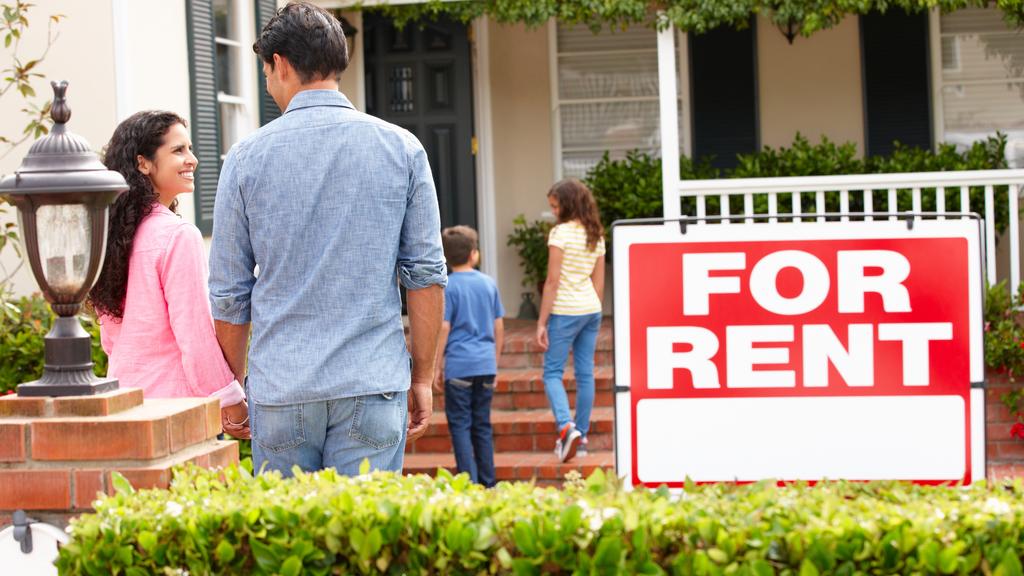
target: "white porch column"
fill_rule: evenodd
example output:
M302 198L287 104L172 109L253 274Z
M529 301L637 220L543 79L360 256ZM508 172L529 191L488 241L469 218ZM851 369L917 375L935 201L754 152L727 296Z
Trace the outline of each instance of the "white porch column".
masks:
M679 186L680 177L679 164L679 147L677 93L677 69L674 25L670 24L664 29L658 32L658 55L661 153L662 159L663 217L667 219L676 219L681 216Z

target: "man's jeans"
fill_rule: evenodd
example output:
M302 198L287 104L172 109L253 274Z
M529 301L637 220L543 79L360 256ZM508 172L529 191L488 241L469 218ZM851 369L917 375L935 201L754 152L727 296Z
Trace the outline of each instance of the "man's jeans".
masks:
M358 476L361 462L368 458L371 470L402 471L406 441L407 421L407 392L396 392L317 402L278 406L250 403L253 462L255 471L278 470L286 477L291 477L293 465L307 472L332 467L343 475Z
M450 379L445 382L445 410L456 460L458 473L467 472L473 481L488 487L495 486L495 475L493 438L490 414L495 381L495 375L488 375L459 379Z
M545 391L556 420L557 431L571 421L569 402L562 380L565 366L570 349L573 353L576 384L576 409L575 422L576 428L585 439L589 429L590 417L595 395L594 368L594 355L602 317L600 313L576 316L551 314L548 323L549 347L544 356L544 370L543 375Z

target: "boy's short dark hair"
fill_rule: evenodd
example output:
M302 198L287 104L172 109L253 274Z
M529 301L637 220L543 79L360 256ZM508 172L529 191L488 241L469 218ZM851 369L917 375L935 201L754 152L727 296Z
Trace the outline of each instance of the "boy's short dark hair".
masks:
M469 262L472 251L478 249L478 234L474 229L468 226L461 225L447 228L442 231L442 239L444 254L449 267L461 266Z
M252 50L273 68L273 54L278 54L286 59L296 71L303 84L335 77L347 68L349 59L345 38L341 23L325 9L306 2L291 2L276 13L263 28Z

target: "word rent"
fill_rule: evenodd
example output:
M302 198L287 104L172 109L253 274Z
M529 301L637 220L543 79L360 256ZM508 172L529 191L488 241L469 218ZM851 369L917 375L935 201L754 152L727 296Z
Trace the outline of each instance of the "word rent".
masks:
M798 322L800 316L816 310L824 304L835 280L837 314L857 314L865 312L865 298L869 293L879 296L884 313L910 313L913 307L905 283L912 269L906 256L891 250L838 250L833 272L817 257L801 250L783 250L770 253L752 264L746 285L741 285L740 271L746 271L751 264L744 253L689 253L682 256L683 317L708 317L712 298L734 298L746 292L761 309L792 320L772 325L732 325L724 327L725 386L729 388L795 388L798 377L794 369L772 369L771 365L788 365L798 330L801 337L801 374L804 388L828 387L830 363L849 387L874 387L874 359L876 342L899 342L902 349L902 385L907 386L929 386L929 343L953 339L952 322L901 322L853 323L843 326L842 340L830 324ZM724 347L715 332L696 325L647 327L648 388L672 389L675 369L689 370L695 389L721 388L719 369L714 359ZM797 295L780 295L776 279L784 269L794 269L802 276L803 286Z

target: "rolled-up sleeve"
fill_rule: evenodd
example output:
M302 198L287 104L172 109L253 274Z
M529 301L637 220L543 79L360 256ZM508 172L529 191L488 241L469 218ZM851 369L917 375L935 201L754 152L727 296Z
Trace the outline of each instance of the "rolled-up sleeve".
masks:
M402 226L398 257L398 273L401 284L407 289L412 290L423 289L433 285L447 286L447 278L440 233L440 219L437 198L432 176L426 154L418 142L410 152L411 158L410 188L407 198L406 214Z
M210 269L209 286L211 310L214 319L237 325L251 322L251 293L256 280L254 273L255 262L239 180L240 162L237 146L228 153L223 166L216 194L213 233L210 255Z
M188 396L206 397L213 396L221 399L223 407L242 401L243 393L221 352L208 311L196 302L203 302L206 290L203 281L207 274L202 237L198 229L190 225L182 225L170 238L160 270L160 278L170 326L179 350L188 388Z

